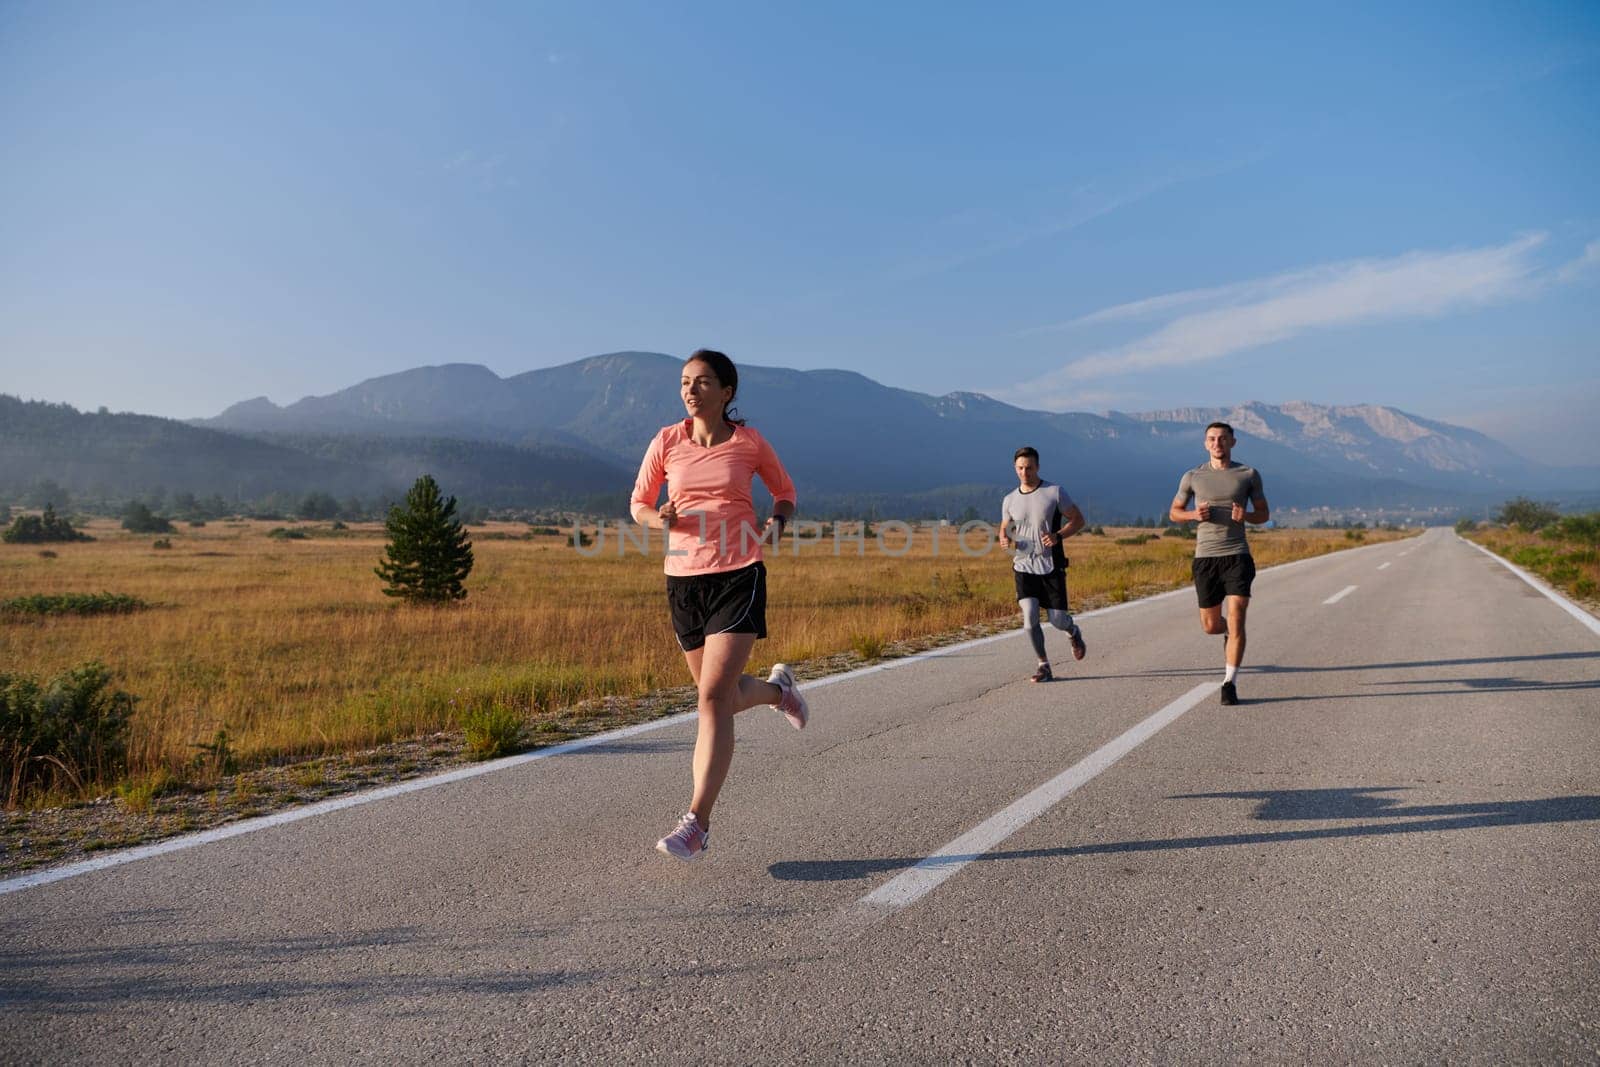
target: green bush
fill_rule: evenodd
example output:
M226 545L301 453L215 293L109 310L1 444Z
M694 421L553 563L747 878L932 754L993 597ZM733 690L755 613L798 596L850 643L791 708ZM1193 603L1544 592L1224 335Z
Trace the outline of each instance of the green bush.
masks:
M268 532L267 537L275 539L300 540L309 539L309 535L305 530L281 527L276 527Z
M1127 537L1119 538L1115 539L1115 543L1119 545L1135 546L1142 545L1156 539L1160 535L1150 534L1140 534Z
M1463 517L1456 522L1454 526L1455 532L1459 535L1464 535L1472 533L1476 531L1478 527L1477 522L1470 518Z
M1583 515L1566 516L1542 531L1542 535L1548 538L1572 541L1590 545L1600 545L1600 511Z
M152 548L160 550L169 550L174 546L169 538L159 538L152 542Z
M51 615L86 615L131 613L149 607L147 603L130 594L96 593L38 594L13 598L0 602L0 614L12 614L46 616Z
M1527 497L1518 497L1503 504L1496 517L1497 521L1504 525L1510 526L1514 525L1528 532L1534 532L1559 521L1561 517L1558 511L1551 505L1537 502Z
M147 505L139 501L134 501L129 503L124 513L122 527L130 532L139 533L175 533L175 528L169 519L154 514Z
M17 674L0 674L0 789L4 790L6 807L12 807L36 794L69 788L80 792L90 785L114 778L125 770L128 723L136 699L127 693L109 688L112 674L103 664L93 662L66 671L42 684L33 677Z
M41 516L25 515L17 516L6 530L0 533L0 539L7 543L35 543L92 541L93 538L74 529L68 520L57 516L51 505L47 504Z
M849 641L853 650L864 660L871 660L879 658L885 650L887 643L883 637L873 634L855 634L850 637Z
M508 706L498 704L491 706L472 709L462 718L469 756L477 760L487 760L514 753L522 747L524 725L521 715Z

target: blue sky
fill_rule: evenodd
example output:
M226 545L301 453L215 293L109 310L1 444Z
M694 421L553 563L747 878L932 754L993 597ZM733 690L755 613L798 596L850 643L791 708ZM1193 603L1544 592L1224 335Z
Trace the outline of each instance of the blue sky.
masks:
M1594 462L1600 437L1600 4L1152 5L1127 14L1065 5L794 4L12 3L0 15L0 392L188 418L264 393L281 404L421 364L477 361L504 375L625 348L683 353L706 344L758 365L853 368L888 384L933 393L973 389L1033 408L1141 410L1250 400L1385 404L1482 429L1545 462Z

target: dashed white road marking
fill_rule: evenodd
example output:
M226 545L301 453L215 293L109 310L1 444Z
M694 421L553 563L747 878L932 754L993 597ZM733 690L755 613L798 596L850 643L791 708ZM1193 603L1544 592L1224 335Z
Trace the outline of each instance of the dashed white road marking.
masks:
M847 917L860 921L881 918L910 905L1070 795L1216 690L1216 682L1202 683L1047 782L898 875L849 907Z
M1328 605L1334 604L1341 600L1359 587L1355 585L1350 585L1323 601L1323 604Z
M1385 562L1378 566L1377 570L1381 571L1392 565L1392 561L1388 561L1390 562Z

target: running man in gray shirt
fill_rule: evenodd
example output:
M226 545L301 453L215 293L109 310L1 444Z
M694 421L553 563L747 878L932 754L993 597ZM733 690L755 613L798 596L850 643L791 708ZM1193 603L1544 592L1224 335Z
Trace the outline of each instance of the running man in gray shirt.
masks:
M1053 679L1040 622L1040 609L1043 604L1054 627L1068 634L1075 659L1083 660L1087 646L1069 611L1065 579L1067 560L1061 543L1084 527L1084 516L1068 494L1058 485L1038 478L1039 454L1031 447L1022 447L1014 455L1014 469L1020 485L1003 499L999 537L1001 547L1012 551L1016 592L1023 623L1038 659L1038 666L1031 680L1044 683Z
M1245 534L1245 523L1260 525L1270 518L1259 471L1232 461L1231 454L1236 441L1231 425L1215 421L1206 427L1205 446L1210 458L1208 462L1184 474L1168 512L1172 522L1199 521L1195 558L1192 569L1203 632L1225 635L1225 671L1219 699L1224 706L1237 704L1236 678L1246 644L1245 622L1255 569Z

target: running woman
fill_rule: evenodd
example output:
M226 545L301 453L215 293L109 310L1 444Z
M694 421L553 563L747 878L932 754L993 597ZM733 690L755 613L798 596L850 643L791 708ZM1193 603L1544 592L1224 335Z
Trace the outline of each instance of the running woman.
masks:
M1212 635L1225 635L1225 670L1220 692L1221 705L1237 705L1236 677L1246 645L1246 619L1255 567L1246 538L1244 523L1259 525L1269 520L1269 509L1258 470L1231 460L1236 437L1229 423L1217 421L1206 426L1205 440L1208 462L1184 474L1168 512L1173 522L1198 521L1199 526L1192 570L1203 632Z
M698 731L693 760L693 792L689 809L676 827L656 844L659 851L682 860L697 859L707 848L713 806L728 774L734 750L734 714L763 703L777 708L797 730L807 725L808 709L788 665L776 664L765 682L743 673L757 640L765 637L766 574L760 545L770 537L779 537L795 510L796 490L770 444L731 410L738 386L737 368L724 353L703 349L692 354L681 371L680 392L688 417L658 431L642 460L630 501L634 521L667 532L666 581L672 624L698 691ZM774 498L773 513L759 529L752 501L752 477L758 474ZM656 508L663 484L668 488L668 500Z
M1086 644L1069 611L1065 577L1067 561L1061 542L1078 532L1086 522L1080 510L1061 486L1039 479L1039 455L1033 447L1020 447L1014 454L1014 469L1020 485L1003 500L999 537L1001 547L1012 551L1015 586L1024 628L1028 633L1039 663L1031 680L1046 683L1053 679L1040 622L1040 609L1043 605L1053 626L1069 635L1074 658L1081 661L1086 656Z

